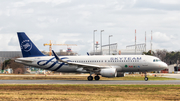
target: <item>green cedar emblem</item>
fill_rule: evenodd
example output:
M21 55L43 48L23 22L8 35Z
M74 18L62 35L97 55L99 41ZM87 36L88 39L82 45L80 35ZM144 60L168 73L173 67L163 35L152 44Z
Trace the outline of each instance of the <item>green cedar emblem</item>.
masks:
M129 66L125 65L126 68Z

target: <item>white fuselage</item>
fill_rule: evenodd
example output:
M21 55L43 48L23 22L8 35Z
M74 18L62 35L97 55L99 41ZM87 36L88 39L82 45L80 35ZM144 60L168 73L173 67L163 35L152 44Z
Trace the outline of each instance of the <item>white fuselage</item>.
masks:
M117 72L142 72L153 71L157 71L165 69L167 69L167 64L159 60L157 57L144 55L107 55L105 56L60 56L61 59L68 62L72 62L84 64L94 65L98 65L102 67L115 68L116 68ZM44 69L53 71L62 72L78 72L87 73L90 71L82 69L85 67L80 67L76 65L69 65L66 63L58 62L54 56L44 56L40 57L35 57L19 58L14 61L27 65Z

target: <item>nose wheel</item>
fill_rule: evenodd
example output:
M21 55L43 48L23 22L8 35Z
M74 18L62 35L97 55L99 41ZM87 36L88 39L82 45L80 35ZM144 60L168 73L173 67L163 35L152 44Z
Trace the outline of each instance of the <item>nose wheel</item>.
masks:
M147 81L148 81L148 77L145 77L144 80Z
M148 81L147 73L145 71L145 76L144 80L147 81Z

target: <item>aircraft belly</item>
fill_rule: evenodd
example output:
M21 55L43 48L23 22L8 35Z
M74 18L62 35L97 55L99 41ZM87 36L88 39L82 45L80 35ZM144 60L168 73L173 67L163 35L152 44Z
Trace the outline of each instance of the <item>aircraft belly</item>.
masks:
M63 66L59 69L56 71L61 72L76 72L77 66L65 66L67 65Z

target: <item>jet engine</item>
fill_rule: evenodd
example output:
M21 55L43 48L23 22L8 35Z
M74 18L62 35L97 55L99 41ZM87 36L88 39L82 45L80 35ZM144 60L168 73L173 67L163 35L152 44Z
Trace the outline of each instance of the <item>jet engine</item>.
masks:
M115 68L111 68L109 69L101 69L100 73L102 77L110 77L108 78L112 77L116 77L117 76L117 72Z

